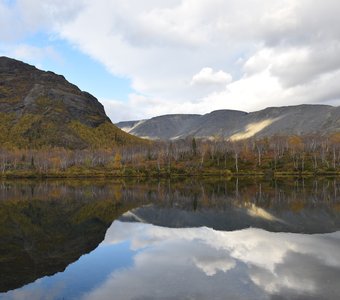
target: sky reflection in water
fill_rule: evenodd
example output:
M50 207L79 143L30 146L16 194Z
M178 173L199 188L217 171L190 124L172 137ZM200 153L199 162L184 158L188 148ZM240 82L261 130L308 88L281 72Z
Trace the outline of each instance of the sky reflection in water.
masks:
M69 266L65 272L41 279L22 288L3 295L1 299L227 299L339 299L340 287L338 283L340 276L340 232L316 235L310 235L286 233L273 233L254 228L230 232L216 231L206 227L173 229L146 224L115 221L107 231L105 239L97 249Z

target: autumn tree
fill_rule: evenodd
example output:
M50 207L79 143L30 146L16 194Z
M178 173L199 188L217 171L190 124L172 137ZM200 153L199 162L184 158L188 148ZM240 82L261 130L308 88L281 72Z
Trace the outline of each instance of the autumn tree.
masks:
M113 165L114 169L120 169L122 166L122 162L121 164L122 157L119 151L118 150L115 154L114 159L114 163Z

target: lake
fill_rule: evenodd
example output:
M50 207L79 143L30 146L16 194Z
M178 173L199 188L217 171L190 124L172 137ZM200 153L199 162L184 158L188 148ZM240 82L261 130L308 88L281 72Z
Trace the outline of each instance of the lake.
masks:
M191 178L178 180L145 181L103 180L34 181L22 180L0 182L0 299L194 299L340 299L340 179L325 178L265 180L256 178L209 179L201 180Z

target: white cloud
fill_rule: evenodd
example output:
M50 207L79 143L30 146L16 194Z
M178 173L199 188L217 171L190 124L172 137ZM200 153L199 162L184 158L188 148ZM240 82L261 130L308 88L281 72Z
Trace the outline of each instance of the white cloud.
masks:
M203 254L203 256L201 257L194 257L193 261L194 261L195 265L204 272L207 276L211 276L215 275L218 271L227 272L234 268L236 264L234 259L231 258L227 256L216 257L216 255Z
M86 1L72 0L66 2L62 0L47 0L43 1L35 0L18 0L13 2L9 1L6 5L6 2L0 3L0 40L8 42L8 41L12 42L31 34L41 31L45 31L50 33L57 29L60 24L62 24L75 17L75 15L81 11L81 9Z
M93 0L54 1L19 0L13 9L0 4L0 37L4 39L11 36L39 30L52 32L102 64L114 75L122 75L130 78L136 93L122 106L130 112L121 116L111 113L113 119L149 117L162 113L203 113L222 108L240 109L248 111L276 105L310 103L330 103L338 105L340 88L335 86L340 68L340 30L338 18L340 11L340 3L336 0L329 0L326 4L316 0L285 0L281 1L263 0L246 1L226 0L169 0L165 1L147 0L143 1L131 0ZM317 93L312 93L316 84L318 88ZM17 15L17 21L11 20ZM113 105L119 105L116 100Z
M191 81L191 85L215 85L219 86L220 85L225 86L232 81L232 76L229 74L221 70L216 72L211 68L207 67L205 67L198 73L194 75Z

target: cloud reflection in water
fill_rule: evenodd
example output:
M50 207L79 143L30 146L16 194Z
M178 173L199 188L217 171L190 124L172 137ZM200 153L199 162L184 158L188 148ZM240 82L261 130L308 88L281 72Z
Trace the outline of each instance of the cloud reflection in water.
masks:
M22 288L0 295L0 299L81 299L85 300L126 299L276 299L337 299L340 294L340 286L338 282L340 275L340 231L334 233L313 235L269 232L264 230L251 228L232 232L218 231L206 227L194 228L169 228L146 224L115 221L107 231L105 239L96 250L82 257L63 272L49 277L44 277Z
M117 221L112 224L101 246L110 246L129 240L136 253L133 266L129 268L113 272L101 286L84 296L84 299L140 299L226 299L271 299L276 296L280 298L337 299L340 292L338 281L340 277L340 232L320 235L308 235L284 233L273 233L258 229L249 229L231 232L216 231L205 227L195 228L170 229L141 223L126 223Z

